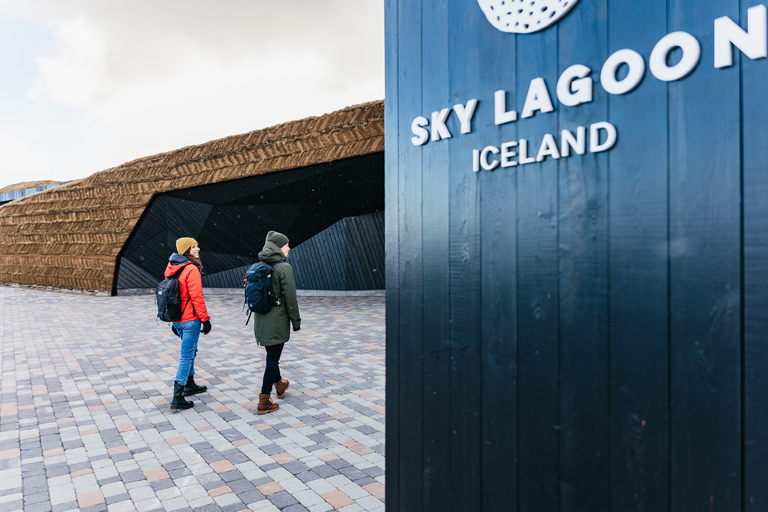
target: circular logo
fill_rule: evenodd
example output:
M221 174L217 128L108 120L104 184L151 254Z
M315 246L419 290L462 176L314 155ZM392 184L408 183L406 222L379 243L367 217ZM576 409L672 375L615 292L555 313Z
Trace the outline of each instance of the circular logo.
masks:
M579 0L477 0L487 19L494 27L501 31L511 33L531 33L543 30L559 21Z

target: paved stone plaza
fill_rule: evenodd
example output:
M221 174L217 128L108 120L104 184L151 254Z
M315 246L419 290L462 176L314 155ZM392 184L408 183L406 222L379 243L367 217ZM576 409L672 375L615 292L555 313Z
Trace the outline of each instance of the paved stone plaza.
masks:
M74 510L122 512L160 510L191 511L328 511L371 511L384 509L384 297L300 297L302 331L294 332L282 355L281 372L292 382L285 398L276 412L257 417L256 410L266 352L255 344L251 325L246 326L240 295L207 295L206 300L212 319L212 333L201 337L196 363L196 382L209 385L209 392L191 397L195 404L192 410L173 412L169 409L179 345L168 324L156 322L154 296L110 297L0 286L0 304L3 323L0 339L2 377L0 427L0 511L59 512Z

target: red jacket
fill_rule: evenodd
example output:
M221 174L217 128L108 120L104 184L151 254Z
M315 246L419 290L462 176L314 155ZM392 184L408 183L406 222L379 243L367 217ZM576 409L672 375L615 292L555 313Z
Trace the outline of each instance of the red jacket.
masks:
M200 270L189 261L180 265L175 265L169 261L163 276L168 277L178 271L180 267L184 267L179 276L179 283L181 303L183 310L182 316L179 322L184 322L192 320L197 320L206 321L210 319L204 300Z

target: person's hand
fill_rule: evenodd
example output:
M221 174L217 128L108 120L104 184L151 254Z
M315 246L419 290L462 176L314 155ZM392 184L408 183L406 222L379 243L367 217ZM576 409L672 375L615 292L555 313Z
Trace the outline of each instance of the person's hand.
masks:
M202 328L201 332L205 335L207 335L211 330L211 325L210 320L207 320L202 322Z
M299 331L300 329L300 322L297 322L292 324L293 328L293 331Z
M174 335L179 336L180 336L177 330L173 324L171 327L171 328Z

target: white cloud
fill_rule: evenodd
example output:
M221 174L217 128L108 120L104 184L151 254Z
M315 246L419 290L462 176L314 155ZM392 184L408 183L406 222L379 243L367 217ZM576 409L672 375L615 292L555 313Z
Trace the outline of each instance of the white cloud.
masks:
M98 88L104 61L104 46L93 27L85 20L63 22L55 31L55 35L61 49L58 57L39 57L37 61L39 68L39 74L36 86L28 93L32 99L49 99L70 106L84 106L89 104Z
M293 0L289 3L266 0L131 0L26 0L22 2L0 0L0 16L18 15L50 29L53 38L40 54L28 56L37 63L38 76L29 94L36 105L36 123L42 127L67 126L61 119L47 123L39 114L48 105L51 112L65 113L64 105L75 115L65 138L43 140L54 129L36 131L34 142L26 144L56 155L52 162L67 179L78 178L134 159L327 112L384 96L384 55L383 0ZM19 181L42 179L40 169L21 163ZM6 122L4 131L13 137L23 138ZM0 174L0 182L13 183Z
M35 151L29 148L23 140L4 134L0 134L0 175L9 183L24 181L43 180L49 179L56 180L61 178L53 177L56 158L55 153L44 151Z

